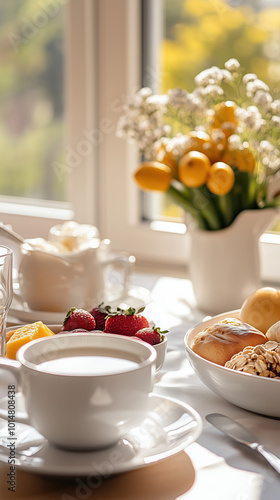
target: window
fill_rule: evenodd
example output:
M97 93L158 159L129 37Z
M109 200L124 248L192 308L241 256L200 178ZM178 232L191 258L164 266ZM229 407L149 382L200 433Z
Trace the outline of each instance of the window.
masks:
M34 0L24 0L20 2L8 2L0 0L0 48L1 52L0 79L0 119L1 137L0 146L1 166L0 189L1 195L46 200L65 201L67 197L65 175L58 176L52 165L56 162L61 162L64 156L65 123L64 108L64 42L65 38L64 21L64 10L59 0L39 4Z
M188 239L183 235L185 228L184 222L164 226L164 230L153 230L150 221L152 213L158 216L161 200L149 200L150 207L145 203L146 215L141 214L141 195L131 176L138 160L136 148L115 137L116 124L121 112L121 106L127 96L140 88L143 83L141 72L141 30L142 6L152 8L148 17L155 37L147 40L154 48L154 54L160 54L161 46L160 33L164 34L166 44L172 30L169 24L168 36L162 32L167 8L176 26L183 1L149 0L145 2L137 0L50 0L47 4L59 6L63 27L65 65L64 112L67 134L60 136L65 142L62 150L54 160L60 165L64 194L51 202L40 202L40 209L29 200L17 207L13 202L9 205L0 203L1 221L14 225L14 229L25 236L47 235L48 228L58 220L73 218L79 222L93 223L99 227L102 237L110 237L114 248L128 250L135 254L139 262L144 261L181 267L186 266L188 257ZM159 65L160 58L156 55L147 66L145 85L163 73ZM68 200L68 205L60 205L56 199ZM165 80L165 86L175 84ZM192 4L194 9L198 0L193 0ZM57 17L51 21L59 22Z

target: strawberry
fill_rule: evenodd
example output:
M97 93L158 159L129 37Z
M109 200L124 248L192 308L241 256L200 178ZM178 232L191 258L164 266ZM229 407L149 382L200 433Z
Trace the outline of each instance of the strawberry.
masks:
M105 324L106 318L110 312L112 308L108 305L104 307L101 306L103 306L103 302L98 306L93 308L90 312L90 314L94 317L95 321L96 324L95 329L100 330L104 330L105 328Z
M158 344L164 340L164 334L167 333L167 330L161 331L160 328L152 327L147 327L141 329L136 332L134 336L152 345L154 345Z
M64 320L62 330L65 331L71 331L77 329L84 329L90 331L95 329L95 320L93 316L87 311L82 309L78 309L74 307L68 311Z
M129 336L133 336L139 329L144 328L149 326L149 322L144 316L140 314L144 309L143 307L137 311L131 307L125 310L118 308L116 312L110 313L107 318L105 324L105 332L110 333L119 334Z
M82 333L89 333L97 331L95 330L87 330L83 328L77 328L79 329L69 330L63 330L59 332L59 334Z

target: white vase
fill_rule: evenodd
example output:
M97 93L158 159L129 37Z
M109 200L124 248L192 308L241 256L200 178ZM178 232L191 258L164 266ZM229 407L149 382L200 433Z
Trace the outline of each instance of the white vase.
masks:
M195 296L198 307L204 312L212 315L240 308L247 297L256 290L261 287L259 249L259 239L261 235L279 214L275 208L267 209L245 210L241 212L230 226L222 230L212 231L201 230L196 228L190 229L191 241L191 246L189 270Z

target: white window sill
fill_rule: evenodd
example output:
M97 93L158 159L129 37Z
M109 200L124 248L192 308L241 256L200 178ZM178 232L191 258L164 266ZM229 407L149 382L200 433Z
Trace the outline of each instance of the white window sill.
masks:
M73 220L74 214L67 204L57 203L51 206L48 202L40 202L40 205L34 205L34 200L26 200L26 203L0 202L0 215L1 221L5 224L10 224L14 230L26 238L39 236L46 237L51 226L62 221L69 220ZM276 283L280 283L280 234L274 233L264 233L260 239L260 255L261 275L263 282ZM142 259L136 255L137 261L137 268L148 271L157 269L157 274L174 276L179 277L187 277L187 267L189 252L189 242L186 243L186 258L176 259L176 262L159 262L148 258ZM156 232L162 233L168 239L168 233L176 235L180 237L186 233L186 227L184 223L164 222L153 222L150 226L151 233Z
M27 200L26 203L4 202L0 202L0 214L17 215L24 216L45 218L49 219L66 220L71 220L74 215L72 210L66 204L57 202L55 203L47 203L47 202L43 204L40 199L40 205L34 205L34 200Z

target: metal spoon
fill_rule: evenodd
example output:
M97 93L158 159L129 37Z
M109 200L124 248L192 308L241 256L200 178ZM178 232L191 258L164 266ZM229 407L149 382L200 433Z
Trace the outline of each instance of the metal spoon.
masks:
M218 429L236 441L246 446L255 451L259 452L276 471L280 474L280 458L279 458L271 452L265 449L262 445L257 442L257 438L247 429L238 423L226 416L218 413L212 413L205 416L205 419Z
M2 223L0 223L0 234L4 234L2 235L12 240L17 243L21 244L25 242L25 239L14 231L8 226Z

